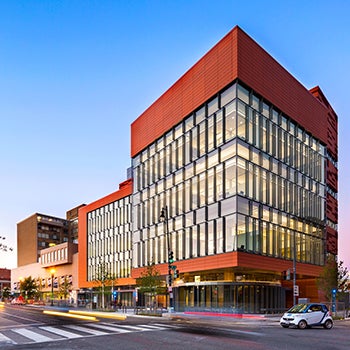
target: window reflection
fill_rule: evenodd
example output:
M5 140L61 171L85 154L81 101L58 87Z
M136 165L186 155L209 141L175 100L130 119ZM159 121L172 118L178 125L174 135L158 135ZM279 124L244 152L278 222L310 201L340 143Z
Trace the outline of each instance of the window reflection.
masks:
M242 86L234 84L218 95L211 98L206 105L196 111L133 159L134 198L133 217L135 231L150 232L155 242L147 243L150 238L141 235L144 242L145 255L136 254L135 265L140 267L152 253L164 263L167 255L159 252L159 245L156 241L162 239L153 234L161 208L167 204L172 218L171 229L177 229L177 244L180 256L201 256L240 249L258 252L262 254L290 259L292 250L291 239L293 232L298 232L298 259L321 264L322 257L304 254L306 250L323 251L322 235L326 194L327 190L324 181L324 161L327 151L322 144L253 92ZM110 227L109 220L117 224L123 214L114 214L106 222L96 217L88 223L91 230L102 230ZM196 221L185 221L186 231L181 228L181 216L196 211ZM216 204L216 210L209 209L206 217L206 206ZM306 231L306 222L313 228ZM99 250L107 249L100 245ZM296 219L288 221L291 216Z

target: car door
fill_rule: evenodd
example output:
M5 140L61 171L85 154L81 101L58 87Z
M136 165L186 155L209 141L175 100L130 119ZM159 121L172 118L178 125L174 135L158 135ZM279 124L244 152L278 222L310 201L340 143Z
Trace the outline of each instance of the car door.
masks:
M322 309L322 306L317 304L311 304L307 312L307 323L310 325L319 323L322 319L324 315L324 313Z

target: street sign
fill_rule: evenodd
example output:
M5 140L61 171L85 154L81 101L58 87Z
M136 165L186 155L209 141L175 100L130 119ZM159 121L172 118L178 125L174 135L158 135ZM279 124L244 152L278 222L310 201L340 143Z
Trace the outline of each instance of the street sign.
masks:
M299 287L300 286L296 285L294 287L294 296L299 296Z

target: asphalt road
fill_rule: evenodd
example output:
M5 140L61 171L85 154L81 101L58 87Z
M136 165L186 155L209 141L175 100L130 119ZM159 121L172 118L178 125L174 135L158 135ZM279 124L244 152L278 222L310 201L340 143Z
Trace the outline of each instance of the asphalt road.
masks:
M246 349L252 350L256 349L317 350L344 350L350 348L350 320L342 321L335 321L334 329L328 330L318 328L302 330L296 329L285 329L279 326L277 318L255 319L237 319L208 317L204 318L178 315L172 318L164 317L159 318L149 317L130 316L125 320L101 319L97 322L83 321L53 316L43 315L41 310L34 310L28 307L5 307L0 310L0 350L35 349L45 349L56 350L75 349L94 350L99 349L148 350L169 349L173 350Z

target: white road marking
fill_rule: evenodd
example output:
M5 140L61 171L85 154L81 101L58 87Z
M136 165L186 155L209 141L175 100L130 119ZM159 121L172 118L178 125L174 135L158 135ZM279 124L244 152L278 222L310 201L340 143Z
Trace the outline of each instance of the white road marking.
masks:
M1 343L12 344L16 344L16 342L11 339L0 333L0 345ZM0 346L1 348L1 344Z
M74 325L65 325L65 327L75 330L87 333L93 335L104 335L108 334L108 333L85 327Z
M59 335L65 338L73 339L74 338L78 338L82 337L82 335L75 333L70 332L62 329L48 326L44 327L41 327L39 328L49 332Z
M29 340L24 340L20 341L9 338L10 334L5 335L0 332L0 348L2 344L16 344L37 343L51 341L58 341L66 339L83 338L83 337L107 335L118 333L129 333L143 331L151 331L164 330L173 328L177 328L179 326L163 324L151 324L134 326L132 325L125 325L106 323L91 323L88 327L75 325L53 326L40 326L37 328L13 328L11 331L20 335ZM52 334L52 338L36 331L41 330ZM244 333L254 334L254 332L241 332ZM81 332L85 335L73 332L75 331ZM60 336L60 338L55 337L53 335ZM67 330L67 328L72 330L72 332Z
M156 326L168 328L179 328L179 326L175 325L161 324L159 324L155 323L154 325Z
M130 333L131 331L132 330L120 329L116 327L113 327L109 325L101 324L94 324L96 323L90 325L93 327L97 327L96 328L108 330L113 332L124 333Z
M150 330L139 326L123 325L118 325L118 327L129 329L135 330L137 331L141 331Z
M164 330L166 327L161 326L159 325L160 326L150 325L143 325L142 327L152 330Z
M21 328L17 329L14 329L13 332L15 332L21 335L34 341L35 342L39 342L52 341L52 338L50 338L41 334L34 332L25 328Z

